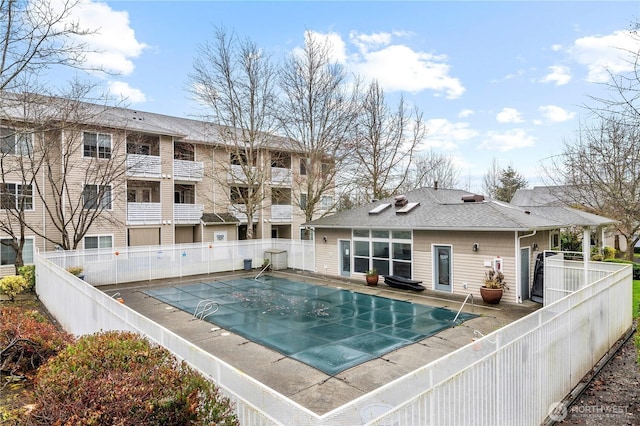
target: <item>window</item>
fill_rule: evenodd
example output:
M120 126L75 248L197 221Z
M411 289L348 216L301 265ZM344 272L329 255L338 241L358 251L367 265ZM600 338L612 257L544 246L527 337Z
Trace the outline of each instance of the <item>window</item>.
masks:
M0 153L4 154L19 155L28 155L32 151L33 143L33 135L29 133L20 133L14 129L4 128L0 128Z
M300 195L300 203L299 205L302 210L306 210L307 206L307 194L303 193L301 194Z
M83 204L85 209L111 209L111 186L107 185L85 185L83 192Z
M105 159L111 158L111 134L105 134L88 132L84 132L83 149L83 153L84 157L98 158Z
M396 275L408 278L412 278L412 254L411 231L403 230L394 231L384 230L377 230L355 229L352 231L353 239L353 250L354 272L363 273L370 269L375 268L379 274L386 275Z
M127 188L127 202L147 203L151 203L151 188L135 187L133 188Z
M188 161L195 161L195 149L194 145L186 143L176 142L174 145L174 159Z
M174 192L174 204L195 204L195 195L194 186L190 185L175 185Z
M230 200L232 204L244 204L249 197L249 187L230 187Z
M84 236L84 248L86 249L109 248L113 248L113 237L109 235L103 235L99 236Z
M281 168L290 169L291 165L291 157L289 153L282 152L278 151L271 151L271 167L276 168Z
M231 152L230 155L230 161L231 165L247 165L249 164L248 160L249 156L248 157L247 152L241 151L237 151L239 152ZM251 165L255 167L256 161L255 155L254 154L251 160Z
M301 158L300 161L300 175L307 175L307 167L308 159L304 158Z
M329 196L323 196L321 199L321 207L320 205L321 210L329 210L333 208L333 197Z
M12 246L13 240L10 238L4 238L0 240L0 265L14 265L16 258L16 252ZM26 238L24 244L22 253L23 259L24 264L33 264L33 238Z
M33 210L33 202L32 189L31 185L24 185L11 183L0 184L0 209Z

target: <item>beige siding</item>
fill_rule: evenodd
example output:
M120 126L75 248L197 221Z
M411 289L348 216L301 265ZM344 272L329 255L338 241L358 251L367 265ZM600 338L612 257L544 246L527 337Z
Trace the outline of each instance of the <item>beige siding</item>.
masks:
M229 224L225 225L211 225L202 227L202 241L207 242L211 242L215 244L216 240L215 235L218 232L226 232L226 241L230 241L237 240L237 226L234 224Z
M174 244L175 240L174 235L173 216L174 194L173 157L173 138L166 136L160 136L160 143L161 171L163 178L160 184L161 214L162 219L161 234L161 244Z
M129 236L129 245L132 246L160 245L160 228L156 227L154 228L131 228L128 230Z
M323 274L335 276L340 276L340 257L338 240L351 240L351 230L317 229L315 237L316 263L317 272ZM328 241L325 243L323 239L326 235Z

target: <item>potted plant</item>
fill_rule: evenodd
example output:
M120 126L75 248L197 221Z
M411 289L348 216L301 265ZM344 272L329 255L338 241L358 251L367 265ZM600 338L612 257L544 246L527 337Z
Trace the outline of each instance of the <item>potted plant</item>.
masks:
M501 271L496 271L492 269L485 273L483 281L484 286L480 287L480 291L483 301L488 304L496 304L500 302L504 289L509 289L506 283L504 275Z
M366 278L367 286L377 286L379 278L378 272L374 267L373 269L367 270L365 274L366 274Z
M68 272L78 277L79 278L84 280L83 267L81 266L70 266L65 269L68 271Z

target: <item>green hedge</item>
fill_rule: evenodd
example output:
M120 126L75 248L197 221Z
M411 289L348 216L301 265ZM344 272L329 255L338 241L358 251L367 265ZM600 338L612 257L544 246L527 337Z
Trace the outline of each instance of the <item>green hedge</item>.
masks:
M633 266L633 279L635 280L639 280L640 278L640 265L639 263L635 263L627 260L621 259L606 259L605 262L619 263L624 264L632 264Z

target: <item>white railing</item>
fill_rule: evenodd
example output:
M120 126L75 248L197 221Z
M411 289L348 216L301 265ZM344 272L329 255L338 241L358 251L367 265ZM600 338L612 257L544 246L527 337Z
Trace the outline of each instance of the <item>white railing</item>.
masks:
M127 225L138 225L161 224L161 203L147 203L127 202Z
M174 173L174 180L193 181L202 181L204 174L204 166L202 162L201 162L173 159Z
M174 220L176 224L198 224L201 220L204 208L203 204L174 204Z
M246 204L231 204L228 208L228 212L235 217L242 223L248 223L248 217L246 213ZM260 217L258 211L256 210L253 217L253 223L259 222Z
M292 182L292 173L291 169L283 168L271 167L271 184L278 186L290 186Z
M48 252L41 255L50 261L63 268L82 265L84 269L85 280L95 286L193 275L240 270L244 269L244 259L252 259L252 265L256 267L262 264L266 250L275 249L287 251L288 268L315 272L314 250L313 241L277 239L266 239L264 240L253 240L195 243L170 246L153 246L125 247L114 249L98 249Z
M161 158L157 156L134 154L127 154L126 160L127 176L148 177L158 178L161 177Z
M243 166L239 165L231 165L227 173L227 181L231 183L235 182L238 183L247 183L248 181L247 175ZM249 173L255 176L256 171L256 167L251 167Z
M63 270L62 267L77 264L88 256L101 256L86 252L54 252L35 255L38 294L47 308L67 331L76 334L94 333L101 330L124 329L138 332L161 344L212 378L235 403L241 424L262 425L281 424L320 425L390 424L407 425L421 424L458 425L462 424L493 425L500 424L537 425L544 421L551 407L565 397L632 325L631 299L632 291L631 266L619 265L607 275L553 303L377 389L323 415L317 415L137 313ZM121 253L103 253L105 260L84 263L87 281L102 279L107 270L116 270L116 277L107 283L117 283L119 274L132 280L157 278L156 274L168 277L172 274L199 273L207 269L240 268L246 256L259 260L266 247L288 250L288 264L302 251L305 259L313 254L313 243L276 239L211 245L190 245L170 247L128 248ZM69 309L69 300L73 300L73 309ZM143 269L137 277L133 271Z
M271 217L270 217L273 222L291 222L293 218L293 209L291 205L272 205L271 208Z

